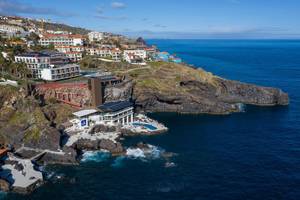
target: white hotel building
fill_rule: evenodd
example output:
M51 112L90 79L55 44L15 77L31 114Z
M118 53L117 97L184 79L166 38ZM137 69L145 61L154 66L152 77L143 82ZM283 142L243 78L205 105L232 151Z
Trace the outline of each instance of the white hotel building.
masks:
M43 80L50 81L54 81L66 79L76 77L80 75L80 70L79 65L75 64L66 64L64 65L53 66L52 64L50 68L46 68L42 70L41 71L41 77Z
M76 117L75 122L75 123L78 128L88 128L94 125L100 124L113 125L118 125L122 126L130 124L134 121L134 116L133 105L131 102L127 101L119 101L117 102L111 102L105 103L101 105L96 109L92 109L82 110L74 113L72 114Z
M5 35L9 37L18 36L23 37L29 34L28 32L24 30L25 29L19 26L6 24L0 24L0 33L2 33L7 34Z
M62 53L63 53L73 62L77 62L81 61L83 57L84 47L82 46L55 46L55 49Z
M41 70L45 68L49 68L50 66L50 56L46 54L37 52L29 52L31 53L26 53L19 55L15 56L15 62L20 63L24 63L28 66L27 67L31 72L32 77L36 79L40 79L41 77Z
M88 37L90 42L97 41L101 41L104 37L104 33L100 32L90 32L89 34L88 32Z
M30 69L31 70L31 74L34 79L41 79L49 81L53 81L65 79L75 77L80 75L80 70L79 65L74 65L68 64L69 60L64 54L56 52L31 52L27 53L15 56L15 62L19 62L20 63L22 62L26 64L29 70Z
M44 34L40 36L39 44L42 46L48 46L52 44L55 45L80 46L82 46L84 43L84 37L81 35L62 34L61 34Z
M124 50L123 54L123 58L126 59L124 60L130 63L132 63L133 57L135 58L133 59L142 59L144 61L147 57L147 53L146 51L142 49L140 50L141 49L137 49L135 50Z

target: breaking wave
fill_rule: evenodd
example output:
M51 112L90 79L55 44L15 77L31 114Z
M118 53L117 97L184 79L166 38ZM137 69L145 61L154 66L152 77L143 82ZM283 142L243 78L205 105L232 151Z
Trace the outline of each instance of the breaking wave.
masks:
M237 105L240 112L245 112L246 110L246 105L242 103L238 103Z
M144 158L146 157L143 150L139 148L128 148L126 152L126 155L130 158L136 159L137 158Z
M107 160L111 157L110 153L105 151L85 151L82 156L81 162L103 162Z

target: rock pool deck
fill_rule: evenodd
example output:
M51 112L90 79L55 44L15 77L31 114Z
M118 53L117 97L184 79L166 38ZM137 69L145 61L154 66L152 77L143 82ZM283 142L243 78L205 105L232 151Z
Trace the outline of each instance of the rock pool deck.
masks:
M10 155L7 160L8 160L8 164L4 164L2 167L3 170L0 172L0 176L12 182L12 186L14 190L24 191L24 194L29 189L39 183L43 181L43 176L41 172L34 169L34 165L31 161L30 159L20 159ZM17 169L16 165L22 166L23 169Z
M90 132L92 128L80 130L76 129L76 127L71 127L65 130L68 135L70 136L67 141L66 144L66 146L71 146L79 140L81 139L85 139L94 141L97 140L101 140L105 139L113 141L115 143L116 143L121 134L121 132L102 132L98 133L90 134Z

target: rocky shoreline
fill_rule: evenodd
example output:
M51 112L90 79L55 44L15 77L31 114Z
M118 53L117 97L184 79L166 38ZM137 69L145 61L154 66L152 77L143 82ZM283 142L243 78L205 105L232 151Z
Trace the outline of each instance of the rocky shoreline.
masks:
M176 94L160 93L159 91L143 89L142 91L136 91L135 96L136 104L138 109L149 112L175 112L185 114L217 114L219 115L228 114L241 111L240 106L241 104L261 106L285 106L289 104L289 99L288 95L279 89L268 87L262 87L235 81L231 81L219 78L215 78L217 86L197 81L190 81L180 82L180 87L189 90L189 94L182 95Z
M89 133L90 137L80 139L68 146L63 142L65 138L75 137L65 133L64 123L70 119L71 114L75 109L69 106L43 98L35 92L28 93L24 88L12 88L8 86L0 87L0 141L3 146L9 144L18 149L25 145L26 148L39 149L39 152L18 152L17 156L24 159L28 159L36 154L41 153L42 155L35 160L37 164L44 165L54 164L73 165L78 165L83 152L87 150L93 151L104 150L110 152L113 156L126 155L128 149L123 146L120 138L124 136L133 136L143 134L148 136L162 133L167 131L167 129L160 129L149 132L139 133L130 130L132 127L118 130L111 127L98 126L93 128ZM173 112L191 114L198 114L202 113L213 114L228 114L241 111L241 105L246 104L261 106L289 105L289 96L279 89L259 86L224 79L210 74L200 69L194 69L184 65L167 65L170 69L163 66L157 67L153 67L150 79L148 73L144 72L140 77L135 75L129 74L132 81L126 85L123 90L119 88L121 94L131 95L130 98L135 102L135 109L137 113L158 112ZM97 132L105 133L116 132L120 132L113 140L104 137L101 139L97 139ZM4 190L11 190L11 185L7 185L5 179L0 179L0 188ZM185 74L178 78L176 73L182 73L183 70ZM31 192L35 187L30 187L24 191ZM107 96L111 95L109 91L105 91ZM168 166L173 165L169 163Z

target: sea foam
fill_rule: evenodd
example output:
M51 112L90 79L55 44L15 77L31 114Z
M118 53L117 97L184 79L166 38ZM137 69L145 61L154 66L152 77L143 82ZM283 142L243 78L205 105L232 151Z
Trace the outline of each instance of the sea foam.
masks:
M136 159L140 158L138 159L159 159L164 151L164 150L156 146L147 144L145 148L128 148L126 152L126 154L128 158Z
M109 152L105 151L85 151L82 156L81 162L102 162L107 161L110 157L111 156Z

